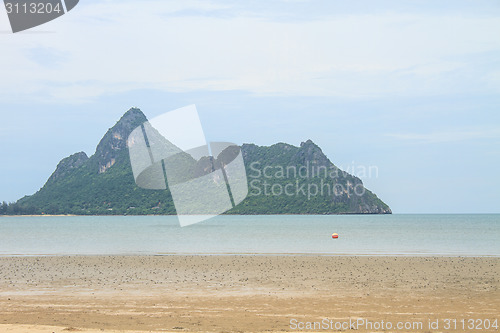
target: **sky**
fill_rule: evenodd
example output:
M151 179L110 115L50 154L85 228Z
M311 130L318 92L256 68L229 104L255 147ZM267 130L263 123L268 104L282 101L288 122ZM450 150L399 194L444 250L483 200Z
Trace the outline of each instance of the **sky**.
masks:
M131 107L139 107L149 119L185 105L196 104L208 141L225 141L266 145L282 142L298 145L308 139L312 139L337 166L360 177L365 185L389 205L394 213L500 213L500 42L500 1L346 1L282 0L248 1L82 0L72 11L55 20L24 32L12 34L5 9L0 9L0 201L13 201L38 191L63 157L79 151L92 155L101 137Z

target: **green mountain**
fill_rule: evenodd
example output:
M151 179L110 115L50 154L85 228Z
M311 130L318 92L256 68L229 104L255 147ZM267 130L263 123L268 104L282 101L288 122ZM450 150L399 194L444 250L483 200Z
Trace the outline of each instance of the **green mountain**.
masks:
M177 214L169 190L150 190L139 188L134 180L126 141L132 130L148 120L138 108L132 108L106 133L97 146L95 154L89 157L83 152L76 153L62 160L42 188L33 195L25 197L10 205L0 205L0 214L47 214L110 215ZM288 144L280 143L267 147L245 144L241 146L249 184L249 194L246 199L225 214L386 214L391 213L390 208L375 195L364 187L361 180L337 168L312 141L308 140L297 147ZM198 161L200 166L206 169L207 158Z

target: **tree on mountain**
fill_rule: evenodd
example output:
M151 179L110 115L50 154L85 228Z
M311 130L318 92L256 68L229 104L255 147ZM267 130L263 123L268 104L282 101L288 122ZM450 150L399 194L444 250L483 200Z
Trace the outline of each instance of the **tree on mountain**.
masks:
M7 212L8 206L9 206L7 202L3 201L1 205L0 206L0 215L5 215Z

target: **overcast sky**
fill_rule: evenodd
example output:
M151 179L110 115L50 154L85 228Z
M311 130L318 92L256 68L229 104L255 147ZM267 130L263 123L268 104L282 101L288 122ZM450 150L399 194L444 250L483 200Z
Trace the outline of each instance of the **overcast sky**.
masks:
M12 35L5 10L0 7L0 200L12 201L38 190L54 170L59 160L75 152L84 151L90 156L103 135L131 106L138 106L150 118L179 107L195 103L198 109L208 141L252 142L262 145L284 142L296 145L311 138L336 165L348 171L360 171L364 167L376 167L379 174L361 175L365 185L391 206L394 213L500 213L500 32L500 1L293 1L165 1L83 0L71 12L53 21L22 33Z

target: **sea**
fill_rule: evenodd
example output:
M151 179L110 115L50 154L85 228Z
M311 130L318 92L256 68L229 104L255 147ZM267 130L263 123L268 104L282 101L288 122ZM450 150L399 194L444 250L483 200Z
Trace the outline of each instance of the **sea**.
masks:
M204 255L251 254L292 255L343 255L418 256L500 256L500 214L486 215L429 215L394 214L390 215L304 215L244 216L222 215L191 226L180 227L176 216L76 216L0 217L0 256L77 255L178 255L185 254ZM333 233L340 235L336 240L331 237Z

